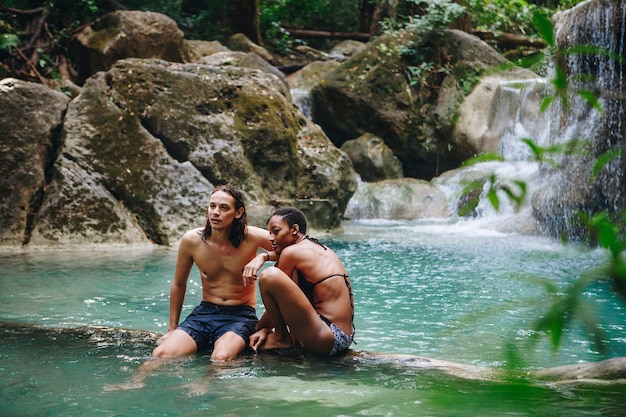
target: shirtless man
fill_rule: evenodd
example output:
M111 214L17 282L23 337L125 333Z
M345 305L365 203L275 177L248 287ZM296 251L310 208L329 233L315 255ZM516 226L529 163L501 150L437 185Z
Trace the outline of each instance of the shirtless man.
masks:
M353 341L354 329L353 323L354 305L350 282L346 269L334 251L305 234L307 225L305 216L298 208L286 207L275 211L269 222L269 232L273 250L266 258L278 258L277 264L264 270L259 277L259 288L266 311L256 326L257 332L250 337L250 347L254 350L285 348L292 347L295 341L314 354L329 356L340 355L347 351Z
M255 282L257 271L269 257L267 250L272 250L267 237L267 231L247 224L247 217L241 193L229 184L215 187L211 195L207 213L206 227L190 230L184 234L179 247L175 273L170 290L170 315L168 332L159 339L152 355L155 359L187 355L197 352L212 351L211 358L218 361L232 360L245 349L258 321L255 310L256 303ZM183 322L179 322L189 276L194 263L199 270L202 284L202 301ZM262 252L257 255L258 248L263 248Z

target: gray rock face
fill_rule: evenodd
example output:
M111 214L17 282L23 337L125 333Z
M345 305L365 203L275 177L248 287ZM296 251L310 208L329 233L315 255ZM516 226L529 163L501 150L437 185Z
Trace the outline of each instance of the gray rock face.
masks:
M18 246L29 240L34 216L38 210L45 192L51 171L51 167L59 147L58 134L69 100L66 95L52 90L42 85L7 78L0 81L0 126L4 127L0 139L0 217L0 245Z

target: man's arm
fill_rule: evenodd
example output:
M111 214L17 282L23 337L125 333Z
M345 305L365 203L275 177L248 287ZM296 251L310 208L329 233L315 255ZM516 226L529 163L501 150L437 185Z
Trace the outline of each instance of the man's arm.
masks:
M176 265L175 273L170 290L170 316L168 328L168 332L173 331L178 326L186 291L187 284L190 272L194 262L192 254L192 250L193 242L188 233L183 238L180 243Z

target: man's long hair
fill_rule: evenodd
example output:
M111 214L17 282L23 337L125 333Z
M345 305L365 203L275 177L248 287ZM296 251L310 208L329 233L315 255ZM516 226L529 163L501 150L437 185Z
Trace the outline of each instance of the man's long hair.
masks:
M235 209L244 208L244 211L241 217L234 219L232 224L230 227L228 238L235 248L238 248L245 238L247 222L247 212L246 212L242 194L240 191L230 184L223 184L215 187L211 193L211 195L218 191L222 191L227 193L233 197L235 205ZM210 237L212 232L209 215L208 214L206 224L203 230L199 232L202 239L204 242Z

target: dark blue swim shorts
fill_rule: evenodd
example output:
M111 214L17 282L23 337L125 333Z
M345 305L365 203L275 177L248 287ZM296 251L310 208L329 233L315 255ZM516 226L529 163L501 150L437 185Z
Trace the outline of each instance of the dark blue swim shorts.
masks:
M213 351L215 341L227 332L232 331L244 339L246 346L248 345L250 335L254 332L258 319L254 308L249 306L220 306L203 300L182 323L177 327L188 333L195 341L197 345L199 354L200 353Z

